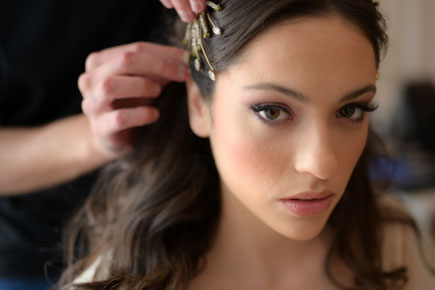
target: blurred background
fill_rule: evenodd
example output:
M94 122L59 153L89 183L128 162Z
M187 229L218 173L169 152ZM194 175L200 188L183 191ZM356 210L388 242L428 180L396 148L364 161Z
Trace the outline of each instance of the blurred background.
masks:
M381 64L376 101L380 106L378 110L372 115L372 127L383 139L392 158L392 162L385 160L380 160L380 164L386 168L393 168L391 192L403 200L422 230L426 252L431 263L435 266L435 0L382 0L380 7L387 19L389 42L389 49Z

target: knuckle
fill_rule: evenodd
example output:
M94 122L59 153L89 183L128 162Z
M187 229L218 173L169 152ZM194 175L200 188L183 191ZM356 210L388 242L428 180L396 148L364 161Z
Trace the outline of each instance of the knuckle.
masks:
M87 90L90 86L92 81L91 79L91 75L87 73L83 73L79 76L78 81L78 86L79 88L82 92Z
M131 45L130 51L131 50L133 52L142 52L147 50L147 43L143 42L136 42L132 44Z
M124 128L127 120L125 116L122 112L118 111L116 111L114 112L113 121L113 125L116 129L120 129Z
M98 86L98 91L103 95L107 97L112 96L113 90L113 82L112 78L108 77L106 77L101 80Z
M97 109L94 101L89 99L84 99L81 104L82 111L88 118L91 122L98 116Z
M134 57L135 59L136 52L132 51L128 51L121 53L119 61L119 67L122 68L127 68L131 66L134 62Z
M97 52L94 52L90 54L89 55L86 59L85 64L86 70L89 70L95 67L97 62L98 54Z
M88 103L86 99L83 99L81 103L81 107L84 114L87 115L89 114L88 105Z

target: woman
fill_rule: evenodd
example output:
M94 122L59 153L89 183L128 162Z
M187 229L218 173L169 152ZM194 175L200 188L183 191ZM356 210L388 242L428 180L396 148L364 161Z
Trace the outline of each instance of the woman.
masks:
M73 279L77 289L400 289L430 289L434 280L419 253L412 222L400 207L375 195L366 174L374 140L368 125L368 113L377 109L373 102L380 55L386 43L383 18L370 0L274 0L223 0L216 3L210 2L206 13L199 16L187 33L192 53L190 60L192 78L187 81L187 93L179 83L168 87L156 104L161 114L158 122L143 129L137 151L108 167L93 195L72 224L69 234L69 266L61 283L68 290Z

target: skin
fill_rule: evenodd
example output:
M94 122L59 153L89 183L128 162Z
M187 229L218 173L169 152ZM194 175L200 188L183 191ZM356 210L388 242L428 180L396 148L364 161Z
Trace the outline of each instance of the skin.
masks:
M333 289L323 271L323 262L330 239L330 233L326 224L331 213L343 194L352 172L366 144L368 129L368 114L357 109L347 118L343 117L342 110L356 103L370 104L375 94L376 70L375 58L372 45L359 29L339 16L329 15L321 17L300 19L292 22L283 22L267 29L248 44L236 63L217 76L215 95L210 102L204 101L194 83L188 82L190 122L192 129L198 136L209 138L217 167L221 178L223 209L216 240L208 256L208 265L203 273L192 282L192 289L200 289L213 282L217 289L286 289L290 286L304 285L303 289ZM280 200L306 191L320 192L326 190L334 193L332 205L322 214L307 217L296 215L285 208ZM251 107L260 104L273 104L277 120L267 120L266 111L254 112ZM304 101L289 93L289 89L305 96ZM307 275L314 275L320 279L306 280ZM344 98L352 93L354 98ZM235 275L241 278L234 281Z
M0 127L0 163L5 166L0 166L0 196L9 195L19 195L70 181L101 166L114 159L123 156L131 151L135 133L135 127L150 124L158 120L159 112L152 104L166 84L172 81L184 81L188 73L183 57L184 50L145 42L140 42L115 47L92 53L86 60L86 70L80 77L78 82L83 98L82 106L84 113L58 120L43 126L28 128L14 128Z
M167 8L175 8L175 9L182 20L186 22L190 22L194 19L196 14L201 12L205 9L206 5L206 0L160 0L161 3Z
M178 48L145 42L139 42L115 47L91 54L86 61L86 71L79 77L78 84L83 96L82 108L89 121L95 141L95 147L110 160L117 158L131 151L134 138L134 128L150 124L158 120L159 112L153 105L154 99L159 96L164 86L173 81L184 81L188 73L188 69L184 61L184 51Z
M152 105L154 98L158 97L163 87L171 81L184 81L187 75L187 67L183 60L184 51L176 48L141 42L109 48L90 54L86 61L86 70L81 76L78 83L83 97L82 109L84 113L58 120L39 127L26 127L16 128L0 127L0 163L4 165L0 169L0 196L9 195L20 195L70 181L130 152L132 148L136 127L151 124L158 120L160 114ZM194 19L195 14L204 11L206 0L161 0L162 4L169 8L175 8L184 21L189 22Z

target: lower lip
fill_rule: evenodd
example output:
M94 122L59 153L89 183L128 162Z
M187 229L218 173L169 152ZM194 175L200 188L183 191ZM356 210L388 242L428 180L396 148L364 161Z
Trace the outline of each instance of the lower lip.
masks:
M288 210L297 215L302 216L312 216L319 215L323 213L329 209L331 205L333 200L333 196L331 195L322 199L306 200L299 200L293 199L281 200L284 205Z

